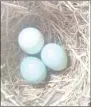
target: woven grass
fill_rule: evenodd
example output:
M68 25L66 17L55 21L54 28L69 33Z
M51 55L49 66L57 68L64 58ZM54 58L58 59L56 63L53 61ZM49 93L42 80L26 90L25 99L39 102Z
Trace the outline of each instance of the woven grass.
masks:
M90 21L89 23L90 14L89 7L90 9L89 1L77 1L73 2L69 1L50 1L52 2L46 1L6 1L8 2L2 1L1 4L1 105L4 106L47 106L82 106L86 105L85 106L89 105L90 101L90 80L89 59L89 41L90 36L89 33L89 29ZM25 55L26 57L26 55L20 48L17 42L18 35L20 31L26 27L30 27L29 26L35 27L39 29L42 33L43 34L45 39L45 43L53 42L59 44L63 45L65 49L67 52L69 61L68 62L68 68L61 72L57 73L52 72L50 69L48 74L47 79L43 84L35 85L31 85L26 83L22 78L20 74L20 70L19 68L20 62Z

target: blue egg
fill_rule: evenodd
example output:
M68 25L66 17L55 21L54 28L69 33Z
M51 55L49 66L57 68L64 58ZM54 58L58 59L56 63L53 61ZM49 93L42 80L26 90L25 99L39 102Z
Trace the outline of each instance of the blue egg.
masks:
M21 63L20 65L20 69L22 77L28 82L32 84L36 84L41 83L45 80L47 74L47 70L45 66L40 59L39 59L35 57L31 57L27 56L29 57L24 58Z
M39 53L42 48L44 44L44 38L42 34L39 30L35 28L30 27L28 28L23 29L19 34L18 39L18 41L19 45L23 51L29 54L35 54Z
M53 43L48 43L50 44L45 45L42 50L41 53L41 58L45 65L51 69L55 71L60 71L66 68L67 66L67 55L63 47L57 44Z

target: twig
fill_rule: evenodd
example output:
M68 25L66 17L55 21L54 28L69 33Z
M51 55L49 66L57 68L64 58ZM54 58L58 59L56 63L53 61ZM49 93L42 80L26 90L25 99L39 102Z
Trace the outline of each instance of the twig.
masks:
M57 6L57 5L52 4L47 1L43 2L45 1L41 1L41 3L54 9L58 9Z
M77 10L76 9L69 0L68 2L67 0L67 2L73 10Z
M21 18L11 29L12 31L14 29L15 31L17 28L17 25L19 25L23 19L27 16L27 14ZM15 28L16 28L16 29L15 29Z
M65 6L69 8L69 10L73 12L72 8L64 1L63 4L64 2Z
M87 25L88 23L88 21L84 18L80 12L78 12L81 17L85 22Z
M77 24L78 30L79 28L79 24L77 18L75 14L76 14L76 12L75 10L73 14Z
M68 45L70 49L73 53L75 56L80 62L87 71L89 71L89 69L88 69L86 65L85 67L85 65L81 59L77 54L71 47L69 44Z
M77 80L75 81L70 85L66 88L67 91L65 95L63 95L63 97L57 101L49 105L52 106L57 106L60 102L65 100L73 91L73 90L77 88L77 87L82 81L84 77L85 73L85 71L82 76L79 80L80 81ZM75 84L75 85L74 86L74 84ZM71 88L68 88L69 87Z
M5 11L5 10L4 8L1 14L1 21L2 21Z
M79 33L81 33L81 34L84 39L84 40L87 44L88 45L89 45L89 41L88 40L79 28Z
M57 24L52 21L52 23L51 23L55 29L55 31L56 29L57 31L60 35L60 30L59 32L56 27L55 26L55 25L67 36L68 36L66 32L60 28ZM61 34L60 36L62 37Z
M14 100L10 97L8 97L9 100L16 106L21 106L14 101L16 100ZM8 96L10 96L1 88L1 94L2 92L6 99L7 97Z
M9 7L5 8L7 9L6 12L7 12L6 15L6 31L7 41L8 43L8 23L9 11Z
M4 66L5 68L5 62L2 66L1 64L1 70Z
M25 7L13 4L6 2L2 1L1 4L3 4L7 6L13 7L17 9L22 9L29 10Z
M22 14L17 14L19 15L14 15L8 18L10 20L21 15ZM2 20L1 23L3 23L7 20Z
M44 106L45 106L53 96L55 94L55 90L53 90L49 96L48 96L46 100L45 98L45 102L41 105Z

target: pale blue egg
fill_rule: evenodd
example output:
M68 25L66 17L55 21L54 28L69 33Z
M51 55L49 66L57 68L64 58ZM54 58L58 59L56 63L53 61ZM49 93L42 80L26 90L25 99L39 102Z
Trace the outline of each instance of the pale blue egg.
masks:
M28 82L32 84L36 84L41 83L45 80L47 74L47 70L46 67L41 60L35 57L31 57L27 56L29 57L24 58L21 63L20 65L20 69L22 77Z
M39 52L40 52L40 51L42 48L44 44L44 38L42 34L39 30L35 28L29 27L30 28L26 28L21 31L18 37L18 41L19 45L23 51L29 54L35 54Z
M51 69L55 71L60 71L66 68L67 66L67 55L63 47L57 44L53 43L48 43L50 44L45 45L42 50L41 53L41 58L45 65Z

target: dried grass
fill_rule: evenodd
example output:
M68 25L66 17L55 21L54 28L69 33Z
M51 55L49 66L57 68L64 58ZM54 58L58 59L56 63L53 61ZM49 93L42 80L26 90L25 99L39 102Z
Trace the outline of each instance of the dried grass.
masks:
M1 101L1 105L4 106L21 106L19 105L26 106L47 106L45 105L52 106L80 106L85 105L87 106L90 102L90 80L89 59L90 55L89 52L90 52L89 48L90 44L89 43L90 39L89 26L90 22L89 21L90 16L89 11L90 5L89 1L77 1L73 2L69 1L50 1L52 2L46 1L25 1L7 1L9 2L2 1L1 4L1 94L2 92ZM45 81L45 83L36 86L28 84L23 80L20 74L19 67L20 62L25 55L26 57L26 53L22 52L18 45L17 40L18 35L20 31L24 28L30 26L37 27L43 34L45 38L46 43L53 42L60 44L62 44L67 51L69 59L69 64L68 68L64 71L57 74L53 73L54 72L49 72L50 78L50 80L48 76L48 81Z

